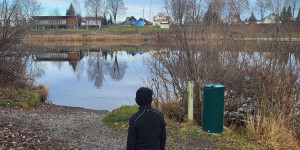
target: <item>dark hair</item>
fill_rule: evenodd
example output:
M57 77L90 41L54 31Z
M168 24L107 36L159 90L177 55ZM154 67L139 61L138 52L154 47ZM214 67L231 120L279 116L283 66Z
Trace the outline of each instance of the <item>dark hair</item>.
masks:
M136 93L136 99L135 99L137 104L140 106L151 105L152 101L152 97L153 91L151 89L144 87L142 87L138 89Z

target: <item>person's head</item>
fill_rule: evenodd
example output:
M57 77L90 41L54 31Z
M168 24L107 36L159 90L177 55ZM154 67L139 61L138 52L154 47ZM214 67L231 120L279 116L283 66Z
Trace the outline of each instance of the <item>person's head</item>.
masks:
M152 101L152 97L153 91L151 89L144 87L142 87L138 89L136 93L136 99L135 99L137 104L140 106L142 106L151 105Z

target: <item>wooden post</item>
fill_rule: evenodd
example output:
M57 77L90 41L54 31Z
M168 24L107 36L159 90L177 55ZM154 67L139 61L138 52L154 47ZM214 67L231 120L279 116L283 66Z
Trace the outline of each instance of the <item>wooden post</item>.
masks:
M193 119L193 86L194 86L192 81L188 81L188 119L192 121Z

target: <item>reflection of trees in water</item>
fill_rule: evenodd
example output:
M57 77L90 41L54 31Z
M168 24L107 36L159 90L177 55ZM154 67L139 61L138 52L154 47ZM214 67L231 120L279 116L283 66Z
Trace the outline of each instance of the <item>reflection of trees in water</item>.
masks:
M114 53L115 52L106 52L104 51L100 52L101 51L97 52L96 56L89 56L87 63L88 68L87 71L88 76L89 80L90 81L94 82L95 87L96 87L99 89L102 85L103 81L105 80L104 76L107 72L113 80L118 81L122 80L128 67L127 63L125 62L119 62L117 57L117 53L116 51L114 56ZM111 62L107 61L107 58L109 54L111 56L111 60L113 60L113 56L114 57L114 61Z
M45 75L45 66L41 63L37 61L33 61L35 60L35 58L31 58L33 57L35 56L33 56L30 58L28 59L27 66L28 66L27 70L27 74L28 74L30 78L39 78Z
M118 62L117 55L117 50L115 53L115 58L113 63L109 63L108 66L108 72L111 78L116 81L120 81L124 76L127 68L128 68L128 66L126 62Z
M87 68L87 73L89 80L90 81L94 82L94 86L99 89L101 87L104 80L105 68L105 61L102 61L104 60L100 58L100 54L101 53L97 52L97 56L95 57L89 56L87 63L88 69Z
M84 71L85 66L85 62L82 60L81 60L77 62L77 65L74 72L75 72L77 79L80 79Z
M53 61L52 64L53 66L58 68L60 71L63 65L63 62L61 61Z

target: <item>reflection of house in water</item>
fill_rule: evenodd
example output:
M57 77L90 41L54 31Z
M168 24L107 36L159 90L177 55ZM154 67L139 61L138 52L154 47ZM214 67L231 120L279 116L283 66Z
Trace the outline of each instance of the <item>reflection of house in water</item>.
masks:
M75 72L77 65L77 63L84 57L84 53L80 51L75 52L67 51L48 51L46 52L37 53L36 56L36 61L69 61L70 64Z
M137 54L143 54L143 51L139 50L135 51L127 51L127 54L131 54L133 56Z
M81 51L76 52L64 51L48 51L46 52L37 53L36 56L36 61L78 61L82 59L84 55L83 54Z

